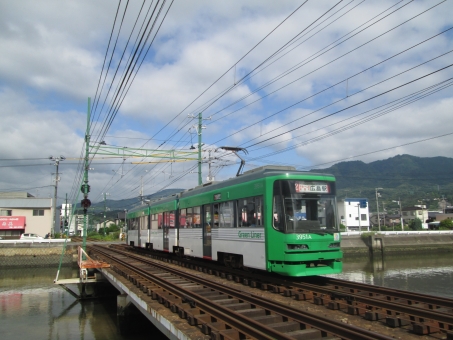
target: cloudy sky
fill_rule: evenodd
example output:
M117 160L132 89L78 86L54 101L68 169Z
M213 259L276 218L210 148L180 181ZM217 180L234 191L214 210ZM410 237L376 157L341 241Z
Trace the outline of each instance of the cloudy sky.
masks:
M328 167L344 160L376 161L403 154L425 157L442 156L453 157L452 107L453 51L453 1L282 1L260 0L199 1L79 0L2 0L0 4L0 134L0 191L27 191L39 197L53 197L56 167L50 156L67 158L59 164L58 198L79 201L87 117L88 98L91 98L89 182L91 186L90 199L100 201L106 192L108 200L137 197L142 187L145 195L167 188L189 188L198 185L197 161L168 162L158 157L129 157L131 150L141 155L174 150L179 158L194 158L183 153L198 147L197 115L202 114L203 182L208 175L208 162L217 181L236 175L240 159L218 147L226 146L246 148L238 154L246 160L245 170L267 164L290 165L302 170ZM115 154L114 158L103 155L104 147ZM98 147L103 140L107 146Z

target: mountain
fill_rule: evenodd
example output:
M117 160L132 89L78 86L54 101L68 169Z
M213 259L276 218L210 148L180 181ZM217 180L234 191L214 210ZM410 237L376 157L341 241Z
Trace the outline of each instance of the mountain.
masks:
M416 204L425 204L436 210L438 199L444 198L451 202L453 197L453 159L445 157L417 157L404 154L387 159L368 163L353 161L338 163L329 168L312 170L314 172L329 173L334 175L337 180L337 194L338 198L353 197L366 197L376 210L376 188L383 188L378 190L382 197L379 202L395 205L391 200L401 200L404 206Z
M376 188L383 188L378 190L380 194L379 200L380 210L386 207L393 211L398 210L398 204L392 201L401 201L403 207L418 204L426 204L430 210L439 209L439 201L453 202L453 159L445 157L417 157L404 154L387 159L368 163L360 161L351 161L338 163L329 168L312 170L312 172L333 174L337 180L337 195L339 199L357 197L368 199L370 211L376 211ZM92 204L90 210L99 213L104 213L104 207L108 207L107 216L116 217L117 213L130 209L140 204L139 198L120 200L107 200ZM166 189L154 194L146 196L142 199L155 199L172 195L185 189Z
M97 203L93 203L89 209L91 213L103 213L105 209L107 218L116 218L118 212L123 212L125 208L128 210L142 203L141 202L138 197L133 198L118 200L106 199L105 202L103 201ZM143 196L143 200L153 200L175 194L185 190L186 189L166 189L156 193L149 195ZM76 209L80 209L80 203L78 203Z

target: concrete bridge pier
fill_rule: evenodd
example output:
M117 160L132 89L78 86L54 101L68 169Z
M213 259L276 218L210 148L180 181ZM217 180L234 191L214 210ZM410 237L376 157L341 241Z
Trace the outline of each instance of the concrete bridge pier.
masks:
M117 318L118 328L121 335L126 335L131 333L131 320L133 317L133 307L136 309L130 301L128 301L128 294L121 294L117 296Z

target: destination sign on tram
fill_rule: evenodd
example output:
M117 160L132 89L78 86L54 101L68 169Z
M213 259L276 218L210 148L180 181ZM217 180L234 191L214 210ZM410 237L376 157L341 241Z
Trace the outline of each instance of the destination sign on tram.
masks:
M309 183L299 182L295 182L295 191L298 193L330 193L330 188L328 184L320 183L315 184Z

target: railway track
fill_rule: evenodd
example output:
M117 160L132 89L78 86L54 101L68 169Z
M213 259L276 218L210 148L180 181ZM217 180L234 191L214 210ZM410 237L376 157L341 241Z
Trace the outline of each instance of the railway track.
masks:
M72 242L83 242L83 237L77 236L71 236L70 238ZM99 242L99 240L90 238L88 238L87 236L86 241L91 242Z
M417 335L429 335L442 338L453 339L453 300L444 298L398 290L324 277L293 278L287 279L260 273L251 273L218 266L211 262L166 258L160 255L151 254L145 250L118 245L117 249L129 249L150 257L209 273L213 273L231 280L251 287L273 292L292 300L304 300L319 306L324 306L329 309L341 311L349 315L357 315L368 321L378 322L392 328L404 328Z
M246 293L240 290L201 278L197 275L189 274L187 270L171 268L166 264L121 250L99 246L89 247L90 253L105 261L109 262L117 273L125 277L154 299L159 301L193 326L197 326L212 339L329 339L390 339L390 337L324 317L317 314L307 312L262 296Z

